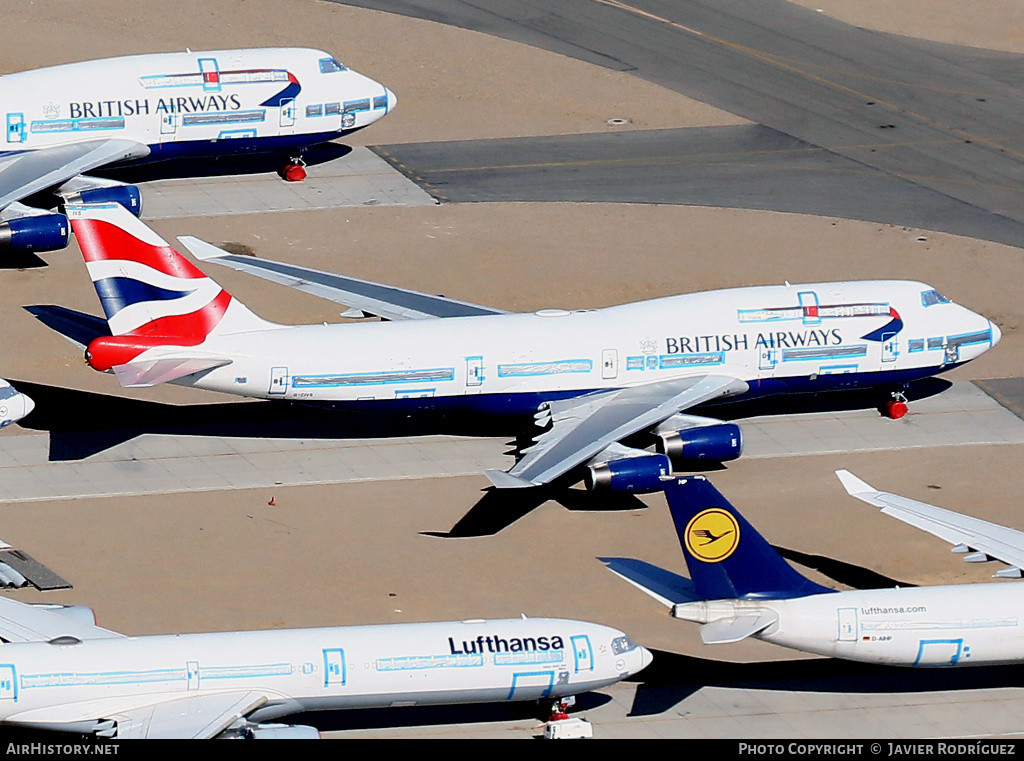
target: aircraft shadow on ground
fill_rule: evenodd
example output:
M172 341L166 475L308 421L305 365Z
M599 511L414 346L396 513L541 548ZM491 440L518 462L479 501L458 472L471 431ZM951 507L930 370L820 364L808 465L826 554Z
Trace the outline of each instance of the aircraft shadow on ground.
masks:
M422 727L516 721L536 721L538 725L548 718L549 700L539 702L497 703L439 706L417 706L376 709L355 709L297 714L281 720L290 723L311 725L322 731L395 728L404 727ZM590 692L576 696L576 705L572 712L591 710L611 702L611 698L599 692Z
M90 174L133 184L158 180L269 173L278 173L295 152L285 151L209 158L169 160L122 168L111 167L95 170ZM352 147L337 143L325 143L305 149L303 159L308 166L314 166L341 158L352 152Z
M336 439L340 440L435 435L501 436L509 434L498 422L465 416L421 416L332 414L318 408L276 401L252 401L187 405L177 405L131 399L10 379L14 386L35 400L36 409L18 424L25 429L50 432L50 461L81 460L146 433L178 435L271 438Z
M654 650L654 660L648 668L632 678L638 685L630 716L649 716L664 713L704 687L728 687L756 690L825 693L913 693L1019 687L1024 679L1024 665L975 667L952 669L915 669L883 666L829 658L821 658L745 663L725 662Z

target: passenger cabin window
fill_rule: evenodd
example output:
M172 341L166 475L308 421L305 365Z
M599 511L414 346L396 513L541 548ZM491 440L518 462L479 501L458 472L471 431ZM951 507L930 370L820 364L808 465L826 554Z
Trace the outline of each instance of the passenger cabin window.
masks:
M928 290L921 293L923 307L927 307L938 304L945 303L952 303L951 300L943 296L936 290Z
M319 64L321 73L333 73L346 71L346 67L335 59L333 58L326 58L324 59L320 59Z

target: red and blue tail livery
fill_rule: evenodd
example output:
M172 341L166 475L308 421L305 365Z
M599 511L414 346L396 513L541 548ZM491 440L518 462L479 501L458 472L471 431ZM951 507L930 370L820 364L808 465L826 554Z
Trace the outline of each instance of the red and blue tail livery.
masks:
M265 329L272 326L256 316L133 215L124 215L121 205L113 203L89 206L67 206L67 212L112 334L94 339L88 347L87 360L94 369L105 371L128 365L150 350L172 347L199 347L214 333ZM195 367L197 362L181 364L179 369Z

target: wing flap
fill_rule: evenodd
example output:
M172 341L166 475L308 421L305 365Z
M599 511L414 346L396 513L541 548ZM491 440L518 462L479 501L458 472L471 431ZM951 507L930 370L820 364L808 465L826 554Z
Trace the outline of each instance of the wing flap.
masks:
M156 702L145 702L153 697L145 695L126 698L106 698L76 703L66 703L14 714L4 719L8 723L43 729L73 731L99 731L105 736L121 739L211 739L268 702L268 695L261 691L237 691L231 692L196 694L183 697L178 694Z
M835 472L850 495L879 508L883 513L929 533L954 545L964 545L1014 567L1024 568L1024 532L1016 530L890 493L878 491L848 471L842 470Z
M548 483L572 468L589 460L615 442L657 424L680 411L719 397L741 393L747 389L746 383L732 376L706 375L657 382L597 393L551 404L552 422L551 428L539 436L523 457L508 473L528 485L539 485ZM509 483L492 477L492 482L498 488L508 488Z
M124 160L143 157L149 154L149 147L135 141L120 139L99 139L24 152L12 155L0 161L0 209L7 207L11 203L65 182L78 175L96 168Z
M192 236L182 236L177 239L198 259L218 264L351 307L343 316L353 316L361 313L392 320L459 317L504 314L504 311L457 300L319 271L291 264L242 255L232 254Z

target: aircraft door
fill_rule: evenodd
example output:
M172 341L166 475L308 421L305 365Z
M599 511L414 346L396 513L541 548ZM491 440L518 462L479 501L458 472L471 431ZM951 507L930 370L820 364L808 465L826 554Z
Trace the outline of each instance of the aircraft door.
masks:
M838 629L837 640L841 642L856 642L858 634L857 608L842 608L838 610Z
M918 655L913 666L955 666L970 648L964 648L963 639L944 639L940 640L920 640Z
M277 395L282 396L287 393L289 382L288 368L284 367L275 367L271 369L271 375L270 384L268 392L271 395Z
M199 689L200 675L198 662L192 661L186 662L187 678L187 691L196 691Z
M219 77L219 67L216 59L212 58L200 58L198 62L203 79L203 86L204 92L221 92L221 83Z
M468 387L477 387L481 386L484 380L484 368L482 356L466 357L466 378L465 385Z
M889 332L882 335L882 362L894 362L898 355L898 342L897 333L893 332Z
M17 683L14 665L0 665L0 701L5 700L12 700L17 701Z
M570 638L574 650L575 672L579 673L583 671L592 671L594 667L594 656L592 647L589 638L585 635L577 635Z
M519 672L513 674L511 686L506 700L521 699L535 699L541 697L547 697L552 692L555 682L555 671L537 671L535 672Z
M178 120L178 115L169 111L160 111L160 126L161 140L166 141L173 140L176 135Z
M617 349L605 349L602 353L602 378L607 380L617 378L618 372L618 358Z
M279 125L282 129L282 131L290 133L296 122L296 105L294 99L286 99L281 102L280 108Z
M8 113L6 118L7 128L7 136L6 141L9 143L22 143L26 141L25 121L23 113Z
M344 650L339 648L323 649L324 667L325 674L324 683L324 687L333 686L344 686L346 683L346 676Z
M776 366L778 351L777 349L766 344L764 344L758 347L759 359L759 370L768 372L762 372L761 376L769 376Z

